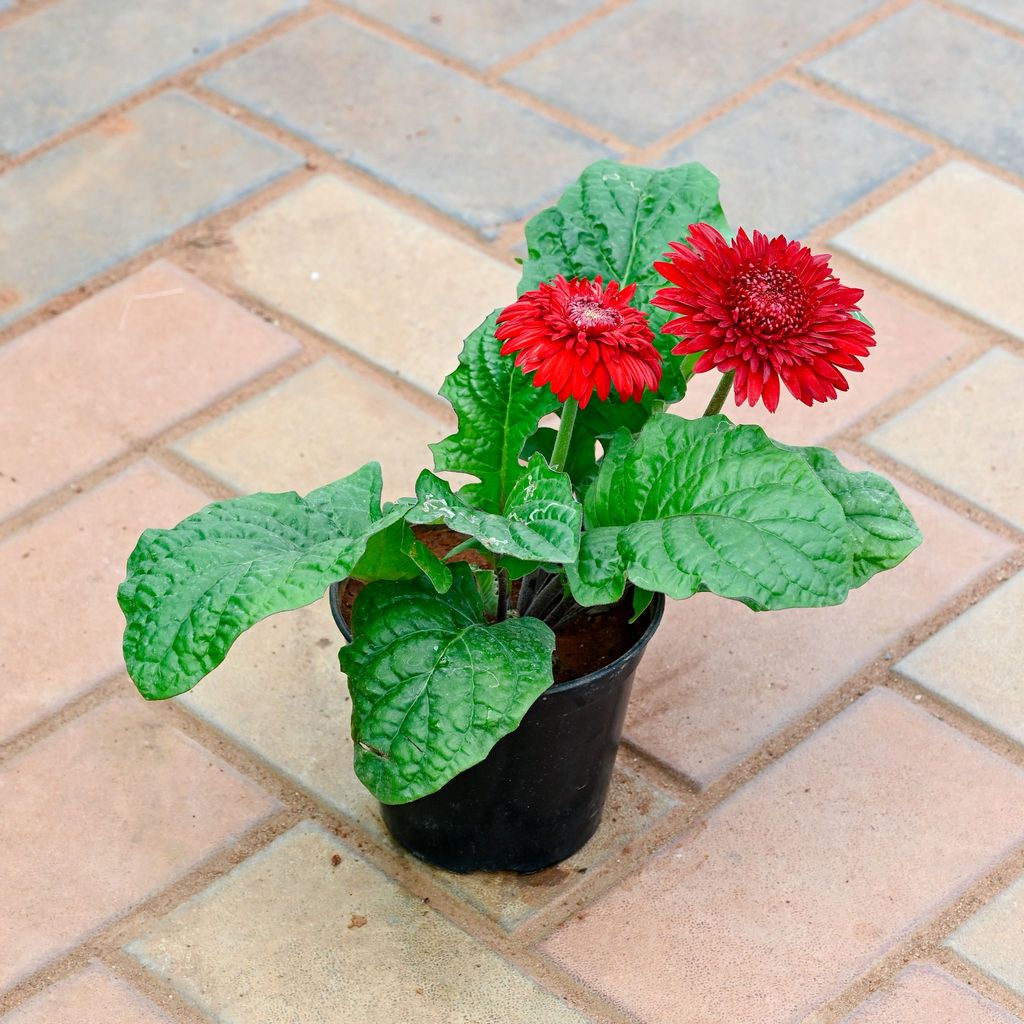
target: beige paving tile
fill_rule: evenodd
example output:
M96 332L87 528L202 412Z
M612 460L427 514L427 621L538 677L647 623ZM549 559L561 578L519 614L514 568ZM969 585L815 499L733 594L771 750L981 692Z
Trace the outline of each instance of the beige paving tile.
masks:
M704 594L668 604L664 620L639 669L627 726L627 736L657 757L705 786L825 696L920 620L944 604L982 572L1012 550L1012 545L902 484L898 489L914 514L925 541L901 566L879 575L851 594L844 606L756 614L740 604ZM842 461L852 469L868 468L844 454Z
M0 519L182 419L282 361L298 349L298 343L171 264L161 260L20 337L0 351Z
M165 723L159 707L145 706L140 697L124 697L98 707L58 730L0 768L0 850L0 990L45 964L185 873L234 837L276 809L277 803L248 779Z
M240 284L273 305L433 394L456 365L462 341L493 308L513 302L519 275L517 271L334 176L324 174L236 225L231 234L236 246L235 275Z
M1012 524L1024 529L1024 450L1018 441L1024 434L1024 406L1019 399L1024 390L1024 358L997 347L868 436L869 443Z
M936 967L922 964L913 964L901 972L894 983L870 998L846 1020L845 1024L1020 1024L1019 1019Z
M1024 576L1024 572L995 591L904 658L897 666L898 670L919 684L955 704L1019 742L1024 743L1024 601Z
M1024 995L1024 877L1000 894L955 932L945 943L962 957L972 962L982 970L1020 995Z
M974 167L958 162L947 164L838 235L834 243L848 253L1000 329L1024 338L1024 294L1019 287L1024 261L1017 241L1024 232L1024 192Z
M4 696L0 704L0 741L14 735L123 668L120 641L125 622L116 602L116 588L124 576L127 558L144 528L169 527L208 502L209 498L146 459L0 543L0 580L4 581L4 611L0 618L0 675Z
M780 1024L800 1020L842 989L911 930L924 922L1024 838L1024 773L890 691L874 690L720 805L666 851L553 934L541 948L574 975L648 1024L678 1024L682 1007L688 1024Z
M303 823L164 919L149 933L129 945L127 950L212 1018L239 1024L261 1024L278 1020L296 1024L320 1024L324 1019L482 1024L500 1021L504 1024L581 1024L584 1018L376 870L340 842L311 824Z
M171 1019L148 1000L133 990L100 964L94 963L82 972L51 986L0 1019L0 1024L171 1024Z
M356 470L368 461L379 461L383 468L385 500L412 494L419 471L433 464L428 445L449 433L441 420L433 418L394 393L327 358L297 373L282 384L238 407L218 420L181 440L175 449L207 471L242 492L298 490L301 494Z
M238 640L226 662L180 701L190 710L269 763L334 808L352 817L375 838L389 842L376 801L353 775L349 696L335 654L342 641L325 602L262 622ZM672 799L629 769L620 755L602 825L594 839L582 851L558 867L529 877L500 872L465 876L434 871L434 879L509 930L580 882L586 874L614 856L673 806Z
M945 362L968 341L967 336L940 319L929 315L890 293L876 289L868 292L862 302L863 310L875 327L877 344L865 362L865 372L848 374L850 389L831 402L808 407L794 399L784 389L778 412L770 414L762 405L737 407L730 397L723 411L735 422L760 424L772 438L791 444L820 444L828 437L845 430L880 404ZM709 371L691 379L687 396L677 409L681 415L695 417L702 413L720 379L718 372ZM842 282L858 287L864 280L852 263L833 259L833 267Z

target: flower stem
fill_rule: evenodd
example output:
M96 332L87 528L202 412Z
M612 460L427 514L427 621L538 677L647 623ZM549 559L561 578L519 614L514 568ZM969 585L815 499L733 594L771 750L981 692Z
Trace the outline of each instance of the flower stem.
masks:
M570 396L563 405L559 426L553 449L550 466L557 472L564 471L569 451L574 426L579 406L577 401L574 397Z
M731 389L735 371L730 371L723 374L715 392L704 411L703 416L709 416L714 415L720 412Z
M495 621L499 623L506 620L508 612L509 588L509 580L507 571L504 569L497 569L497 608Z

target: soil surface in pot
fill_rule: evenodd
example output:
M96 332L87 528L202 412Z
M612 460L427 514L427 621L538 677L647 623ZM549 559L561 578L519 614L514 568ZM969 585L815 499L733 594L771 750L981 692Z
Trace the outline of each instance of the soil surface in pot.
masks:
M630 624L629 620L632 614L631 599L627 596L624 601L614 606L584 614L557 632L554 659L554 681L558 683L581 677L610 664L632 647L640 638L650 622L649 613L643 614L636 623ZM413 528L419 538L439 557L443 557L466 537L441 526L418 526ZM353 602L364 584L358 581L349 581L342 589L340 600L343 617L350 623ZM462 561L484 568L488 565L480 553L467 551L459 554L451 561ZM516 581L511 588L513 605L520 585Z

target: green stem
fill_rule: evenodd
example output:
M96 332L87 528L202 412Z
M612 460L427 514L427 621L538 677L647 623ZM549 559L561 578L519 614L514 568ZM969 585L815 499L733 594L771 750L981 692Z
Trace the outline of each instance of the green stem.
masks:
M729 393L732 387L733 379L735 375L735 371L730 371L723 374L716 390L702 416L709 416L714 415L720 412Z
M557 434L553 449L550 467L557 472L563 472L568 456L574 426L579 406L577 400L570 396L563 405Z

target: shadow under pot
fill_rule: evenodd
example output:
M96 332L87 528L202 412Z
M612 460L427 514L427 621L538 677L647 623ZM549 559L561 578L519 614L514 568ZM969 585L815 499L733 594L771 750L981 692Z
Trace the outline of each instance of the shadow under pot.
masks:
M663 614L664 598L657 594L646 614L634 625L635 640L621 655L597 670L555 683L530 707L518 728L498 741L484 760L461 773L433 794L404 804L381 806L382 817L393 838L412 854L433 865L456 872L509 870L524 873L541 870L569 857L591 839L600 824L621 735L635 672ZM346 584L333 584L329 592L333 616L346 640L352 639L347 618Z

